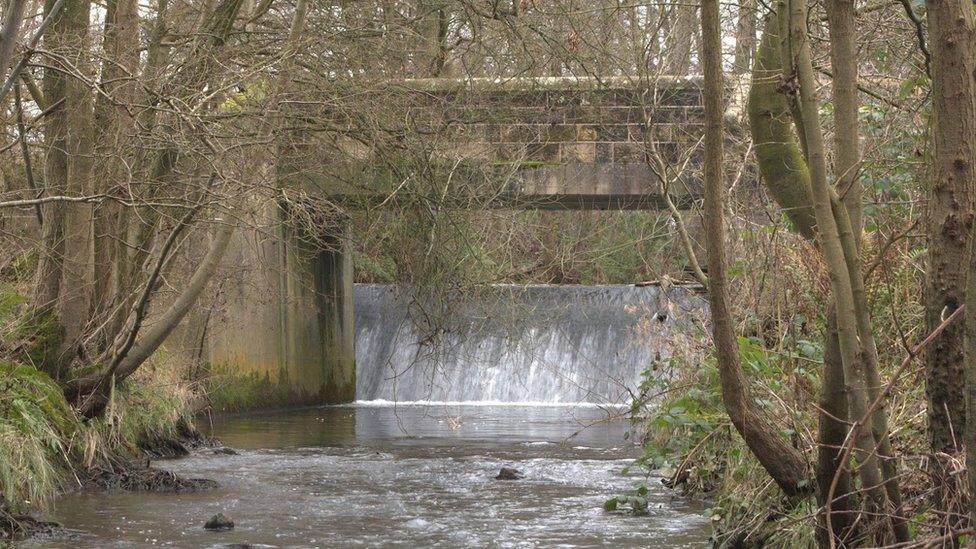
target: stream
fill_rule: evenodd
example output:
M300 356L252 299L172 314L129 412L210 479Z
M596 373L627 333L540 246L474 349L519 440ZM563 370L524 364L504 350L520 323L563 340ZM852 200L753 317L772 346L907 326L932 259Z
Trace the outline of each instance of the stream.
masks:
M59 501L50 516L74 531L72 539L35 542L36 547L229 547L242 544L261 547L706 547L710 529L702 508L670 494L656 478L647 478L632 464L640 449L626 438L625 406L646 375L667 376L666 368L644 374L652 364L662 364L698 333L705 304L694 291L679 287L499 285L439 316L436 326L418 324L409 312L417 307L410 294L393 285L358 284L355 289L358 404L218 417L199 426L240 455L215 455L211 449L183 459L153 463L187 477L215 479L221 486L217 491L183 495L121 492L71 494ZM602 510L605 499L643 484L649 486L649 515L637 517ZM220 511L237 522L233 531L209 532L202 525ZM494 480L502 466L519 469L523 480ZM437 303L423 303L424 312L444 309Z
M710 530L700 508L670 494L655 477L648 479L650 515L638 517L602 511L605 498L646 481L639 472L625 473L637 449L624 440L627 421L607 419L617 413L592 406L542 406L398 405L362 403L350 406L327 407L227 417L202 426L241 454L228 456L205 451L187 458L154 463L183 475L216 479L222 487L214 491L183 495L121 492L73 494L61 499L50 516L73 531L72 538L32 543L37 547L229 547L247 544L257 547L688 547L704 547ZM219 511L237 522L233 531L213 532L203 530L203 522ZM516 468L525 475L523 480L503 481L492 479L503 466Z

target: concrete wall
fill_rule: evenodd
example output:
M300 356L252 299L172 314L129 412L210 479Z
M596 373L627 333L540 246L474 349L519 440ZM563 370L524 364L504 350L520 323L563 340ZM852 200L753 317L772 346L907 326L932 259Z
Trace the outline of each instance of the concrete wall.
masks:
M209 319L203 354L210 367L208 380L215 409L236 410L282 406L349 402L355 399L355 368L351 256L347 253L348 239L341 228L323 229L322 240L328 249L315 249L286 225L274 222L274 212L269 212L268 230L246 230L237 236L225 259L225 273L217 306Z

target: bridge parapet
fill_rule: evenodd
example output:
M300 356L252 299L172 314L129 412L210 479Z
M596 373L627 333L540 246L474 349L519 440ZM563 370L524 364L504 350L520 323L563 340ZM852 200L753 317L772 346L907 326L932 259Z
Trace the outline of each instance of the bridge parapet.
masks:
M661 207L662 176L669 179L668 191L674 201L684 206L699 195L698 169L704 117L699 77L659 78L650 83L626 77L590 78L545 77L508 79L423 79L381 83L354 96L338 94L334 100L295 103L318 110L318 119L331 120L328 128L296 134L281 163L284 180L324 191L327 196L352 207L385 203L436 190L464 205L550 209L653 209Z

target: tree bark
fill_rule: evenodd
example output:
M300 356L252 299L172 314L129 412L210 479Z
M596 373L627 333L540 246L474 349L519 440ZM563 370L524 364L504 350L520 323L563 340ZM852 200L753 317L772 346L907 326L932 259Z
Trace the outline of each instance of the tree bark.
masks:
M780 16L788 16L790 48L799 85L799 105L808 151L812 197L817 226L817 241L825 259L835 306L840 352L848 391L851 416L857 422L868 422L866 394L863 379L857 370L857 362L860 351L852 282L831 200L831 188L828 182L823 135L820 125L816 89L806 25L806 9L802 0L780 0ZM869 428L858 428L855 438L860 479L875 512L885 512L887 505L873 435ZM877 521L877 516L867 516L868 523ZM790 10L784 13L787 4Z
M786 96L779 89L783 74L783 57L781 53L783 39L776 13L765 18L762 37L754 64L747 108L754 148L764 185L800 234L811 240L815 239L816 221L812 206L809 171L802 151L790 124L791 109Z
M735 53L733 67L733 73L739 75L748 73L752 66L753 55L756 49L757 13L756 0L739 0L735 39Z
M851 281L858 332L862 350L858 361L864 377L869 401L874 401L881 391L882 383L878 367L878 358L869 306L863 280L859 250L862 228L862 187L858 178L860 162L858 127L858 68L855 38L855 2L851 0L829 0L827 8L833 76L831 89L833 98L835 127L834 148L836 187L842 203L834 204L834 211ZM909 533L903 514L896 459L891 448L886 407L881 405L872 417L871 429L874 436L887 495L893 507L892 524L897 542L908 542Z
M753 453L781 489L791 497L807 493L809 489L807 464L801 453L781 438L769 418L755 406L741 366L737 342L732 322L727 286L724 207L726 189L724 185L723 164L723 141L724 89L721 60L721 31L718 0L705 0L702 4L702 58L705 81L704 99L706 116L705 135L705 222L706 244L709 268L709 298L712 321L712 331L721 382L723 402L731 420Z
M836 308L832 302L828 308L824 350L824 366L819 400L820 412L818 420L816 477L818 503L825 511L820 515L821 527L817 536L820 546L830 546L831 541L828 537L828 520L836 545L844 546L855 537L852 529L854 524L856 503L853 497L851 477L847 468L841 466L841 448L846 440L849 429L849 395L845 381L845 374L839 345L836 316ZM836 475L837 479L834 499L828 504L828 493Z
M10 65L19 32L22 25L25 9L27 4L26 0L10 0L7 4L4 13L2 27L0 27L0 80L5 79Z
M691 60L694 46L698 41L697 6L688 0L681 0L674 4L671 10L670 19L674 23L665 36L664 55L664 73L668 75L683 76L689 74L691 67Z
M834 168L837 189L848 211L856 243L860 242L862 222L862 192L858 174L861 161L859 147L858 124L858 73L857 50L855 42L855 0L829 0L827 4L831 64L833 75L831 90L833 99L835 128L834 137Z
M98 175L95 186L95 193L125 196L124 189L128 186L126 171L121 159L130 150L128 146L134 135L134 122L126 108L135 100L135 82L139 59L139 23L138 4L136 0L108 0L106 7L103 44L103 57L100 85L104 93L97 96L95 107L94 170ZM118 255L125 252L124 241L124 227L120 221L122 209L116 201L105 201L95 205L93 225L93 258L95 275L90 315L100 326L113 307L114 284L118 279ZM104 335L95 339L100 353L107 341Z
M926 331L931 332L957 308L966 301L967 262L960 260L969 252L970 234L973 228L974 180L971 142L976 114L972 101L973 79L973 28L972 7L967 0L928 0L926 4L933 72L932 116L934 121L932 167L932 180L927 211L928 255L924 302ZM958 380L964 379L964 325L956 323L947 328L929 346L925 356L931 447L933 451L951 453L961 450L960 438L966 430L965 392Z
M971 494L976 494L976 323L969 311L976 310L976 252L970 247L975 241L973 217L973 186L976 182L976 83L974 79L976 60L973 8L969 0L928 0L926 4L930 38L932 81L932 172L933 180L928 206L929 255L925 297L927 330L931 330L963 303L967 303L967 316L964 327L958 323L945 329L930 345L926 355L931 443L933 452L953 452L961 449L959 437L963 436ZM940 490L936 507L943 511L951 510L944 491ZM971 524L976 524L976 505L970 501ZM957 529L961 524L946 523L943 530ZM969 264L961 260L969 252Z
M86 311L82 309L88 291L86 261L90 242L86 214L91 207L82 204L50 203L44 207L44 224L34 291L34 302L38 319L57 327L60 336L55 349L46 350L41 368L55 379L59 378L70 361L84 325ZM81 194L90 182L90 96L83 82L66 75L63 67L47 66L44 78L44 97L54 108L46 117L45 140L47 149L45 165L45 187L54 194ZM64 56L77 67L84 67L88 34L90 3L86 0L66 0L61 8L56 1L48 0L45 4L45 15L51 19L44 36L45 48Z

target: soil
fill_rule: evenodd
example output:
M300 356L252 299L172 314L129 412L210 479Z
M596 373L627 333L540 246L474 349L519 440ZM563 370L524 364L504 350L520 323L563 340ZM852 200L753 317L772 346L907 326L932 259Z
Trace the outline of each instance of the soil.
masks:
M58 523L38 520L28 515L15 514L4 504L0 502L0 540L19 541L31 538L53 536L63 537L66 533Z

